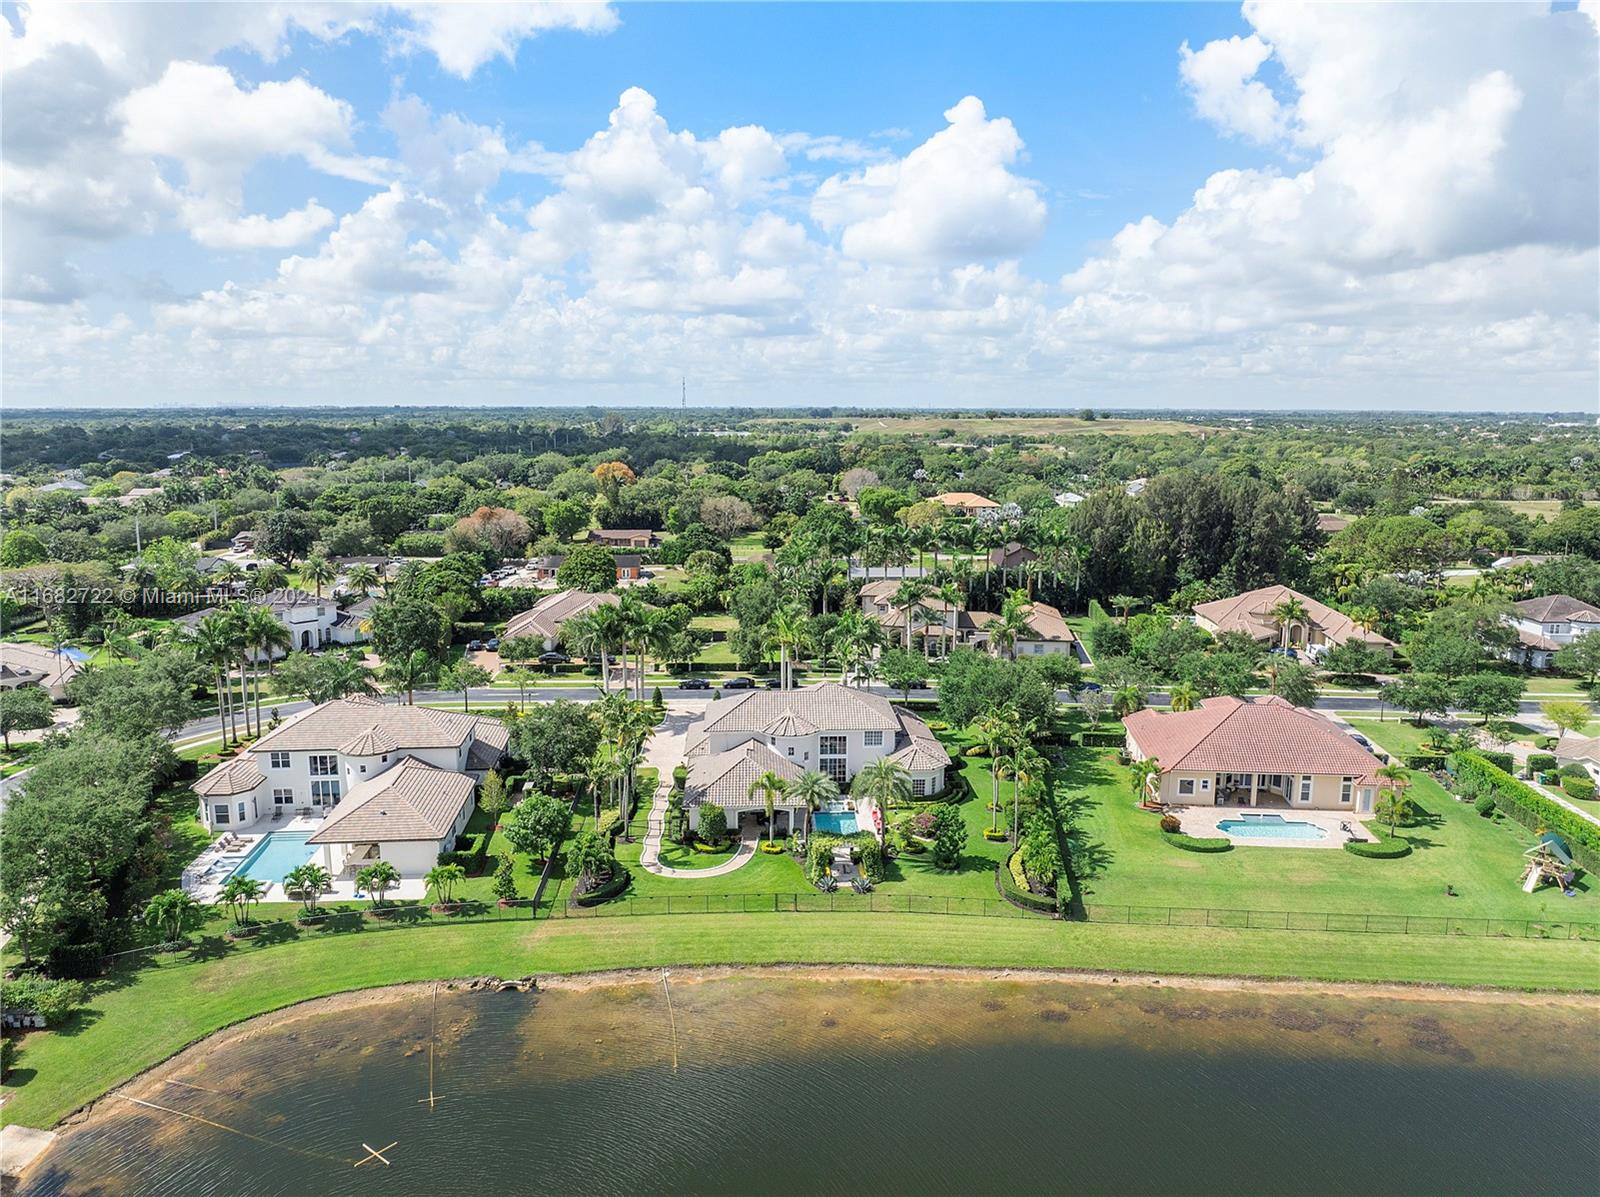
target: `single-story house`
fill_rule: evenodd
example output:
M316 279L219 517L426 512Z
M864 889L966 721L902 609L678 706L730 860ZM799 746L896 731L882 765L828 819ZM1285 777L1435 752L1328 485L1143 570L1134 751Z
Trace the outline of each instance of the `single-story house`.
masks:
M974 516L980 511L997 508L999 504L993 500L973 492L947 492L932 496L929 501L937 503L961 515Z
M1274 696L1248 700L1225 696L1208 699L1190 711L1176 712L1145 709L1125 718L1128 756L1136 761L1155 759L1161 771L1149 780L1148 797L1170 805L1239 805L1350 811L1364 817L1373 813L1381 761L1326 718Z
M1600 737L1584 737L1566 733L1561 738L1553 751L1559 765L1578 764L1587 770L1591 777L1600 783Z
M618 581L635 580L640 579L642 566L642 557L638 554L615 554L614 558L616 569L616 577Z
M647 549L655 546L658 542L657 534L649 529L597 529L589 531L588 538L590 542L612 547Z
M48 645L26 642L0 642L0 689L7 690L36 686L43 688L55 702L65 699L67 683L83 668L83 663L65 651L58 653Z
M1380 652L1393 653L1394 642L1376 632L1361 627L1341 612L1284 585L1272 585L1227 598L1195 605L1193 616L1195 624L1216 636L1226 632L1243 632L1257 642L1277 644L1283 640L1284 632L1272 612L1286 601L1297 600L1307 612L1305 619L1294 623L1287 629L1287 643L1293 647L1337 646L1350 641L1359 641Z
M561 628L569 620L577 616L587 614L601 606L620 604L620 598L612 593L593 593L571 590L560 590L542 597L532 608L514 615L508 620L504 633L504 638L536 637L543 641L546 650L552 650L561 642Z

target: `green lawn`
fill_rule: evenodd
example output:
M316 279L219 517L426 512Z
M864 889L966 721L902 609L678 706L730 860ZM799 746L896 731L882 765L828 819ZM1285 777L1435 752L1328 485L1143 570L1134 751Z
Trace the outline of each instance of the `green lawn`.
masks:
M1430 726L1418 727L1409 718L1392 716L1384 720L1348 717L1346 721L1355 729L1384 751L1395 757L1400 758L1428 750L1425 740Z
M1096 805L1086 825L1111 855L1105 873L1089 883L1089 905L1119 905L1197 907L1234 910L1396 914L1527 920L1544 919L1600 923L1600 894L1592 877L1579 878L1577 898L1563 898L1552 886L1524 895L1518 884L1529 833L1512 819L1482 819L1471 806L1454 800L1427 776L1416 774L1410 794L1425 812L1419 825L1400 830L1415 846L1411 855L1397 860L1365 860L1339 849L1241 847L1219 854L1188 853L1171 847L1161 838L1155 814L1138 810L1132 800L1127 771L1111 752L1076 749L1069 754L1064 788L1071 794L1087 794ZM1393 753L1400 743L1374 740ZM1446 895L1447 883L1459 896Z
M78 1107L207 1034L260 1013L318 996L403 982L491 974L506 976L632 967L778 963L944 964L986 968L1029 967L1373 981L1379 980L1571 990L1600 988L1600 949L1591 943L1256 931L1060 923L1042 919L841 913L833 914L750 914L442 924L406 931L295 932L286 943L229 945L195 959L179 957L121 972L95 985L89 1007L63 1032L33 1032L20 1043L0 1119L48 1127Z

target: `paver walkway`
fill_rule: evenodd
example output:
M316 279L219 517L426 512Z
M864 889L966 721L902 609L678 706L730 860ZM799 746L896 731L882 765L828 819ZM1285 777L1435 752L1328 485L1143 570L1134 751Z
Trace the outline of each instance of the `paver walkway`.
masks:
M640 865L654 875L679 879L702 879L724 875L744 866L756 853L756 839L742 839L733 857L722 863L705 869L681 869L661 864L659 858L670 792L672 770L684 760L690 728L704 715L705 703L672 701L667 704L667 717L652 736L646 747L643 764L657 769L660 780L647 821L647 828L640 854Z

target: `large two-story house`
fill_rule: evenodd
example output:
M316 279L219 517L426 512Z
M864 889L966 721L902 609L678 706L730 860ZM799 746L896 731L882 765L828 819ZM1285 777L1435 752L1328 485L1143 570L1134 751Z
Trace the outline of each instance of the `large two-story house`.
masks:
M823 772L843 788L869 763L887 757L906 768L914 796L929 796L943 791L951 761L946 750L923 721L882 697L830 681L792 690L754 691L711 705L705 723L691 738L687 754L690 768L684 793L692 824L698 827L698 807L711 800L726 809L730 826L736 826L739 815L764 810L764 798L748 795L749 782L768 770L787 780L808 769Z
M1225 696L1208 699L1190 711L1178 712L1144 709L1125 718L1128 756L1135 760L1155 759L1161 770L1148 781L1147 797L1173 806L1237 805L1346 811L1365 817L1373 813L1380 760L1323 716L1274 696L1248 700Z
M314 823L308 841L337 879L358 860L389 859L405 877L422 876L455 841L471 813L475 784L503 757L510 736L504 723L495 718L407 705L393 705L360 697L334 700L298 714L195 782L201 822L212 832L258 833L297 818Z
M1567 595L1551 595L1515 602L1512 620L1519 641L1506 652L1507 659L1536 670L1549 669L1559 648L1585 635L1600 631L1600 609Z
M342 608L339 600L332 596L322 597L297 589L271 591L245 600L267 608L290 633L289 651L309 651L335 644L353 644L365 638L365 619L370 613L373 600L363 600L359 612L349 609L354 603ZM213 606L178 617L174 622L192 629L208 614L221 609ZM275 648L270 655L281 658L286 652L283 648Z
M1376 632L1362 627L1341 612L1284 585L1272 585L1227 598L1195 605L1193 616L1195 625L1215 635L1231 632L1242 632L1258 642L1276 645L1285 642L1289 647L1323 649L1358 640L1378 652L1393 653L1394 642ZM1289 601L1297 601L1305 613L1304 617L1291 622L1286 629L1279 624L1276 611Z

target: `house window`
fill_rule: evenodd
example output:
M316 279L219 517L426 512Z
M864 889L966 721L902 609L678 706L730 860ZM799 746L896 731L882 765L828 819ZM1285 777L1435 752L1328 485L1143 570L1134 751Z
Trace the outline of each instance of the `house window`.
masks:
M309 758L310 766L310 773L313 777L324 776L337 776L338 770L338 763L336 755L313 755Z
M217 825L226 825L230 823L230 813L227 804L215 804L213 811L213 823Z
M867 746L882 746L884 742L884 734L881 730L875 731L868 730L864 734L864 744Z
M1300 778L1299 789L1299 801L1302 803L1311 803L1313 779L1311 775L1305 775Z
M846 754L846 737L841 735L822 735L819 741L819 756L842 756Z
M791 746L787 748L787 754L789 757L793 757L795 752L795 748Z
M1195 779L1189 778L1185 778L1178 781L1178 789L1177 791L1180 796L1192 796L1196 793L1195 786Z
M1341 779L1340 804L1347 804L1352 801L1355 778L1351 776L1346 776Z
M246 804L241 800L237 805L237 814L239 823L243 823L246 818Z
M294 792L292 788L273 788L273 800L275 805L280 806L290 806L294 804Z
M311 792L314 805L334 805L338 803L340 796L340 783L336 780L312 781Z
M290 754L287 752L273 751L269 753L270 759L269 764L272 769L286 769L290 767Z
M927 788L928 784L926 779L920 778L915 778L912 782L912 792L915 797L925 797L928 791Z
M820 771L827 775L838 785L842 787L846 783L847 777L846 761L845 757L822 757L819 762L821 767Z
M1200 782L1200 788L1202 792L1210 791L1211 783L1210 778L1203 778Z

